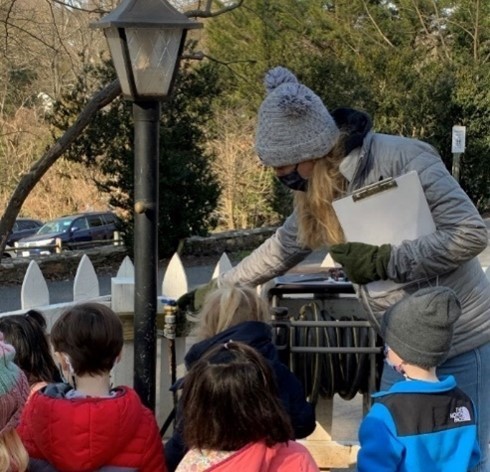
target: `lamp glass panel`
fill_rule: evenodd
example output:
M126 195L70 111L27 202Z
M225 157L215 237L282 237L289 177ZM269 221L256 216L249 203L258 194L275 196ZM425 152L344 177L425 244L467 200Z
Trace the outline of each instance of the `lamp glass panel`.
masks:
M130 64L125 64L124 57L124 44L121 40L117 28L113 27L105 28L104 31L110 50L112 59L121 87L123 95L130 98L131 93L128 74L133 73L130 69Z
M139 96L145 96L162 97L168 94L175 68L178 61L178 56L183 29L173 28L167 29L129 28L126 31L128 46L137 92Z

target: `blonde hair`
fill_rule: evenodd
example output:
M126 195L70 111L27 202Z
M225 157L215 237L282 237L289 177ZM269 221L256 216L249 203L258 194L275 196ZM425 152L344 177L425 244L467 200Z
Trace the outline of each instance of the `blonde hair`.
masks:
M205 299L200 313L195 317L200 320L194 334L201 340L207 339L233 326L246 321L254 321L269 322L271 318L271 310L269 304L257 294L256 290L250 287L240 286L226 286L209 293Z
M14 428L2 434L0 438L0 472L23 472L27 470L29 459L28 454L18 434Z
M325 245L330 245L344 242L345 238L341 227L332 205L333 200L340 197L345 193L347 186L347 181L339 171L339 166L345 155L342 137L326 156L315 161L313 171L308 183L308 188L306 192L295 192L294 202L298 219L298 242L303 246L315 249Z

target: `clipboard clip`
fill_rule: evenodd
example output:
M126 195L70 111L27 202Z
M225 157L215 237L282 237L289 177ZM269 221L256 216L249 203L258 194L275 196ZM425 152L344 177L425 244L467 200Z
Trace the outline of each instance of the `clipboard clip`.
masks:
M352 193L352 198L354 202L361 200L375 194L397 187L398 185L395 179L390 177L383 180L364 187Z

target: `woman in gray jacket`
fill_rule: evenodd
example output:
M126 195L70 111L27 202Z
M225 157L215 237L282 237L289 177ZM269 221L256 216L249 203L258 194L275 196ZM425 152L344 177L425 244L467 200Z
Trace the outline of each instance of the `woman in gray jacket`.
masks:
M462 315L456 324L454 339L448 360L438 369L438 375L453 374L458 384L474 400L478 413L478 430L483 459L477 471L488 471L488 446L490 439L490 403L487 398L490 391L490 284L484 274L476 257L487 246L487 229L475 206L447 170L436 150L428 144L414 139L371 132L371 120L363 113L348 109L338 109L331 115L317 95L300 83L290 71L280 66L267 72L265 80L268 93L259 110L255 149L264 165L273 167L279 180L295 191L294 211L276 233L234 268L220 277L219 285L224 283L257 285L285 272L300 261L313 249L329 246L332 257L343 265L375 327L387 308L402 298L424 286L447 286L455 291L462 305ZM411 171L417 171L436 226L435 233L396 245L373 246L355 242L346 243L340 225L331 205L333 200L385 178L403 175ZM403 288L372 296L364 287L368 282L381 279L404 283ZM384 371L382 388L386 389L397 380L396 373Z

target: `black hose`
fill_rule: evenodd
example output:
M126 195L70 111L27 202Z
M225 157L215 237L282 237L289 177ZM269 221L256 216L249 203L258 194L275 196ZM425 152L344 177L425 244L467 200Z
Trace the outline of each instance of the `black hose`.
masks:
M298 377L304 386L307 398L310 402L315 404L320 393L322 375L321 370L322 368L321 359L318 353L294 353L290 352L289 361L289 367ZM319 345L323 344L323 329L314 327L316 328L305 329L301 330L291 329L289 333L292 338L290 338L290 345ZM317 308L315 304L306 304L301 309L298 315L300 320L310 321L311 320L319 321Z
M315 302L311 302L302 306L297 314L288 318L292 321L310 321L319 322L317 326L288 326L284 321L288 315L282 317L283 323L276 328L276 345L280 348L279 353L280 357L289 367L301 381L310 402L316 403L319 395L332 399L336 392L342 399L349 400L354 398L357 393L369 393L369 353L341 353L295 352L291 347L298 347L365 348L369 347L369 327L365 326L340 327L332 326L322 326L321 322L352 321L365 321L365 319L350 317L334 318L324 310L321 310ZM383 359L380 348L380 353L376 355L376 389L379 385L383 364ZM378 337L376 345L381 347L382 341ZM289 346L286 345L289 333Z

